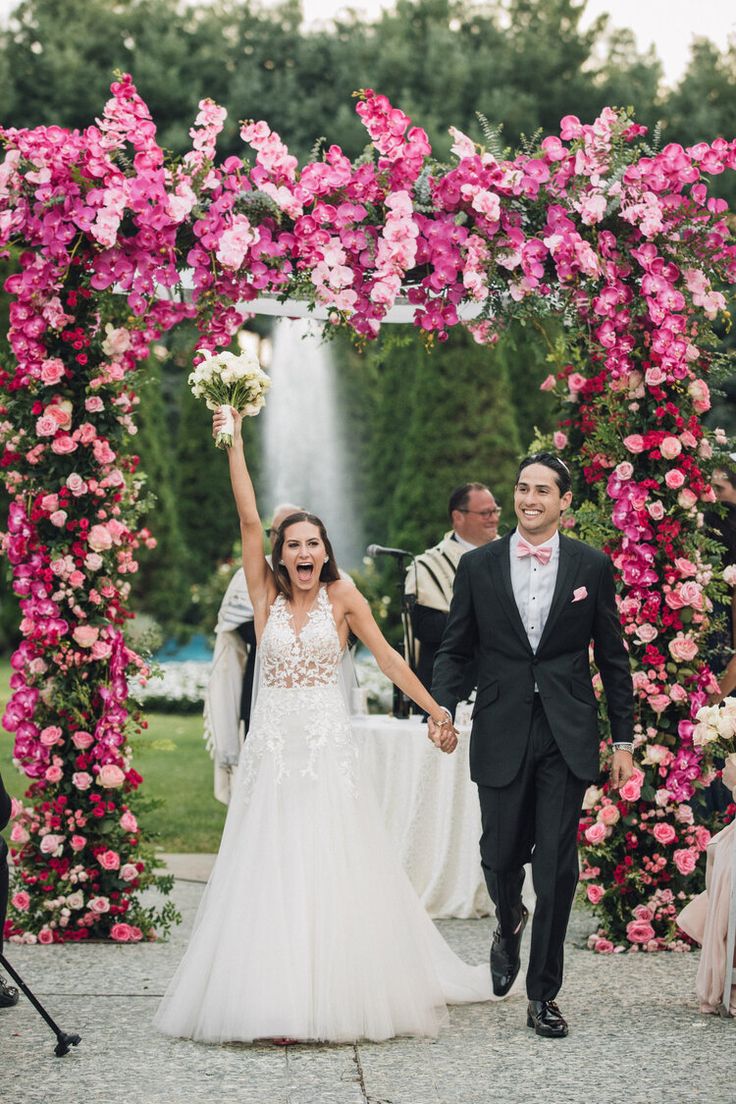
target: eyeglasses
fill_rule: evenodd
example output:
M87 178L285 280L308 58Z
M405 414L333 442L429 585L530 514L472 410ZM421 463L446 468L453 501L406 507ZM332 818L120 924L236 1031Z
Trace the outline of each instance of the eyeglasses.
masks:
M492 509L479 510L473 510L465 508L461 508L459 512L476 514L486 520L498 515L502 512L502 508L497 507Z

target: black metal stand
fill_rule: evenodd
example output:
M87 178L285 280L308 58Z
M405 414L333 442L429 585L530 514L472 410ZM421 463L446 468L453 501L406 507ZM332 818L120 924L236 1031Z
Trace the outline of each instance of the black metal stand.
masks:
M398 579L397 583L400 599L401 620L404 640L403 655L413 673L416 673L416 658L415 639L412 618L412 612L416 599L415 595L407 594L405 590L406 566L405 560L414 556L396 558ZM393 691L393 715L398 718L406 718L410 716L414 703L394 684Z
M62 1031L15 970L0 951L0 963L26 996L55 1034L57 1038L57 1044L54 1052L57 1057L61 1057L68 1053L71 1046L77 1046L82 1038L76 1034L69 1034Z

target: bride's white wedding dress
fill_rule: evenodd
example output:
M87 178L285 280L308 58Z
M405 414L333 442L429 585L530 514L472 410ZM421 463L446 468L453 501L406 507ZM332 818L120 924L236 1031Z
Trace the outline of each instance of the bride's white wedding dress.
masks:
M196 918L192 939L153 1021L160 1031L205 1042L245 1041L273 1037L327 1041L382 1040L399 1035L435 1036L447 1018L446 1004L492 999L488 966L468 966L454 954L433 925L393 852L369 780L364 778L339 682L341 647L326 587L320 587L314 607L298 634L283 596L275 599L260 645L261 674L255 710L237 771L220 850Z

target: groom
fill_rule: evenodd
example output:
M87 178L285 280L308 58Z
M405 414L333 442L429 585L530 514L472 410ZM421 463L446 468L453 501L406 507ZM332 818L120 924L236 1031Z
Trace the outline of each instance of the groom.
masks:
M435 661L432 694L451 716L457 704L466 666L477 656L479 669L470 748L471 777L478 787L482 818L481 863L498 922L491 949L491 973L495 994L505 996L518 974L520 945L528 914L522 903L523 866L531 860L536 898L527 981L527 1023L539 1035L556 1039L567 1035L567 1025L554 999L562 983L564 939L578 877L577 830L585 788L599 773L599 731L589 661L590 642L602 678L613 739L611 786L620 787L632 774L633 692L628 658L620 628L611 563L605 554L557 532L561 515L572 500L569 469L553 454L540 452L521 461L513 496L518 527L510 535L468 553L460 560L447 627Z

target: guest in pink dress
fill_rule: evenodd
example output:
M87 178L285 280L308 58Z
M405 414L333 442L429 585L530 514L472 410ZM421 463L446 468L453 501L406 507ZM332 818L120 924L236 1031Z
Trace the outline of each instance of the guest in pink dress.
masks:
M696 989L702 1012L736 1015L736 955L734 947L734 935L736 928L736 895L734 891L734 869L736 865L736 819L713 837L708 846L706 873L706 890L687 905L677 918L679 927L702 946L700 961L696 979ZM723 783L736 795L736 755L732 755L726 761L723 773Z

